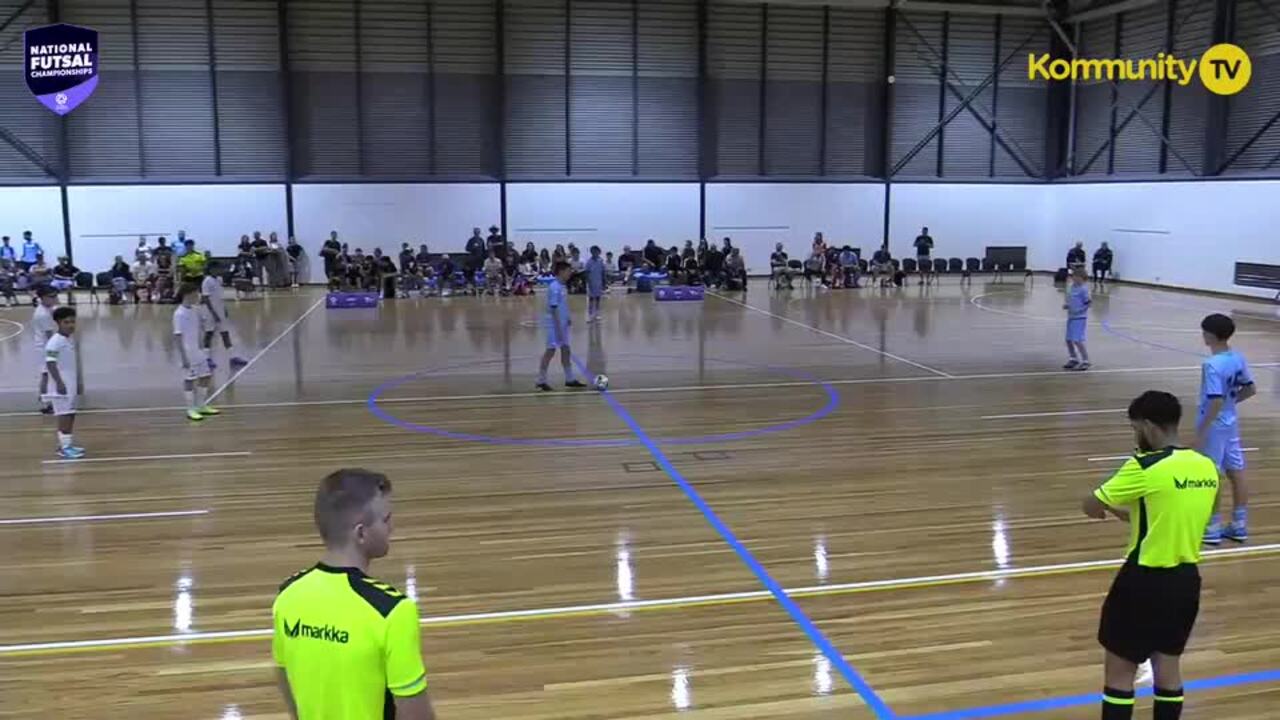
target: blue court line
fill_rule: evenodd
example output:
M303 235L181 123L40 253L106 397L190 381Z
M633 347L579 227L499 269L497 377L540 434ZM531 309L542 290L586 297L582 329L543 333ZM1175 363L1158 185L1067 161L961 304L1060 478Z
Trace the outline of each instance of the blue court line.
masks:
M901 720L972 720L1005 716L1020 713L1034 713L1100 703L1101 693L1087 694L1035 700L902 717ZM1251 684L1280 681L1280 669L1262 671L1221 676L1188 681L1184 685L1184 692L1205 691ZM1153 688L1138 688L1137 697L1150 697L1153 693Z
M621 403L607 390L601 393L612 410L630 429L659 465L703 515L707 521L740 558L814 644L839 672L880 720L897 720L888 706L808 617L804 612L724 523L696 490L672 464L655 442ZM572 359L582 373L589 376L586 366L576 356Z

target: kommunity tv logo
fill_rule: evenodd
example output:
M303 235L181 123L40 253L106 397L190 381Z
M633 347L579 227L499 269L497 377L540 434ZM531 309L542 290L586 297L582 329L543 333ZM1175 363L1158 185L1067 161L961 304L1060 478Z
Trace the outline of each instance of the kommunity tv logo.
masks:
M1249 83L1252 72L1252 63L1247 53L1239 46L1225 43L1212 46L1198 58L1185 59L1161 51L1153 58L1134 59L1100 58L1054 58L1046 53L1028 55L1028 76L1029 80L1063 81L1067 80L1082 81L1100 80L1119 81L1148 80L1174 82L1181 86L1188 86L1197 78L1209 91L1219 95L1233 95L1244 89Z

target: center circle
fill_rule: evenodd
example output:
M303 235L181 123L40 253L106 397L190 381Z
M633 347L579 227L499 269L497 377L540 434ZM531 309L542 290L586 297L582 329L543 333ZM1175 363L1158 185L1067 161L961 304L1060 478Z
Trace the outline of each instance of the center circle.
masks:
M458 440L504 445L558 447L613 447L642 446L643 442L634 437L611 439L558 438L538 439L488 435L458 432L439 427L419 424L395 416L378 404L386 393L415 380L455 368L480 366L505 362L505 357L432 368L392 379L375 388L368 397L366 405L372 414L385 422L407 430ZM825 394L826 402L808 415L791 420L745 431L697 436L656 437L650 438L659 445L690 445L737 441L774 433L779 433L814 423L830 415L839 404L839 396L834 386L808 373L797 370L717 358L705 358L706 361L761 370L769 374L786 377L819 388ZM673 360L685 359L677 356L628 354L628 357ZM717 386L707 386L707 390L714 390Z

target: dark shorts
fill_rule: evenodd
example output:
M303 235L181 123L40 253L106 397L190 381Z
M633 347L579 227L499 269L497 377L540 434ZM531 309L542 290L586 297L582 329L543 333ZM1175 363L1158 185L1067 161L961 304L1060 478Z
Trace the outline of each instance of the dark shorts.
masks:
M1118 573L1103 605L1098 635L1099 643L1110 652L1136 664L1144 662L1155 653L1177 657L1183 653L1198 614L1201 586L1201 579L1196 565L1188 564L1169 569L1153 569L1127 562Z

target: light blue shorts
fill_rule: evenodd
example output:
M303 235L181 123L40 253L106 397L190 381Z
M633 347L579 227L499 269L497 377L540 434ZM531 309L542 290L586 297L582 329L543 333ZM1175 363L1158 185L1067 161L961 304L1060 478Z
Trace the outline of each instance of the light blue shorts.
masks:
M1084 342L1086 333L1087 322L1087 318L1069 318L1067 324L1065 338L1067 342Z
M1239 435L1238 426L1226 427L1218 427L1214 426L1208 432L1202 453L1211 459L1223 471L1237 471L1245 469L1245 460Z
M550 319L544 319L543 323L546 339L546 349L556 349L569 346L569 339L567 335L560 337L554 322ZM565 331L569 329L566 326Z

